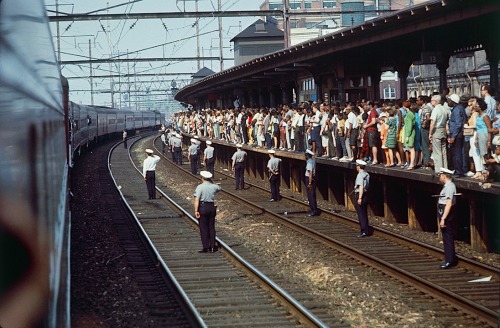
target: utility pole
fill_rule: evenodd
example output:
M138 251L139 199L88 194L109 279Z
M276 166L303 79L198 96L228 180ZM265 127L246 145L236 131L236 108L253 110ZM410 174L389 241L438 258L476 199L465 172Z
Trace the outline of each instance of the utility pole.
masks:
M197 17L196 20L196 32L197 50L197 67L199 71L201 69L200 62L200 49L199 30L199 17ZM198 0L195 0L195 11L198 12Z
M289 18L290 20L289 13L289 0L283 0L283 18L284 38L284 47L287 48L290 46L290 25Z
M224 68L223 59L223 47L222 28L222 17L220 16L218 17L219 37L219 51L220 70L221 72ZM218 0L218 11L220 12L222 9L221 4L221 0Z
M58 60L59 64L61 61L61 57L60 40L60 26L59 22L57 22L56 27L57 40ZM58 0L56 0L56 16L59 16L59 9Z
M93 69L92 62L90 62L90 85L91 101L91 105L94 105L93 90ZM93 59L92 58L91 43L91 39L89 39L89 60Z

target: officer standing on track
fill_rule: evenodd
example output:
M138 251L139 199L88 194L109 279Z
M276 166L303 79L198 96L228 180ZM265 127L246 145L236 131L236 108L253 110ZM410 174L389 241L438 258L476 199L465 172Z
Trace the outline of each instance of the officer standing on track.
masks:
M182 146L181 135L177 133L175 134L174 134L171 141L172 149L175 164L182 165Z
M198 164L198 147L197 143L195 139L191 139L191 144L189 148L188 149L188 160L190 163L191 169L191 173L196 175L197 174Z
M220 186L212 182L212 174L207 171L201 171L200 174L202 183L197 186L194 195L195 196L194 205L195 216L199 221L199 226L202 244L203 249L199 251L200 253L217 252L218 248L215 244L216 233L215 228L216 207L214 202L216 193L221 190Z
M165 148L167 144L167 140L166 138L165 131L161 131L160 133L161 133L162 151L162 154L165 154Z
M308 148L305 153L306 161L305 181L307 192L307 196L311 212L306 216L310 217L315 216L319 216L320 212L317 207L316 192L316 163L313 157L314 153Z
M282 160L279 158L275 157L275 150L268 150L270 158L267 164L268 171L269 175L268 176L270 184L271 193L271 197L270 201L280 201L280 192L279 188L280 180L280 164Z
M456 187L452 180L452 174L455 172L441 166L439 173L439 182L444 185L439 195L437 214L442 234L444 249L445 263L441 264L439 268L446 269L457 265L457 258L455 252L455 248L454 241L456 225L455 218L455 205L456 201L455 197L456 191Z
M156 155L153 155L154 151L150 149L146 149L147 156L143 163L143 176L146 183L147 188L148 192L149 200L156 199L155 182L155 171L157 163L160 161L160 157Z
M235 190L243 189L244 187L244 175L245 161L247 154L243 149L242 151L242 144L236 144L237 151L233 154L232 159L232 169L235 173L235 177L236 183Z
M212 147L212 142L209 140L206 141L206 146L207 146L204 151L203 165L205 165L208 172L209 171L214 177L214 160L215 162L214 155L214 147Z
M370 176L364 169L367 164L365 161L357 159L356 162L356 169L358 173L355 181L355 185L353 191L355 196L353 202L357 213L360 226L360 232L356 237L367 237L369 234L369 227L367 210L368 200L368 192Z

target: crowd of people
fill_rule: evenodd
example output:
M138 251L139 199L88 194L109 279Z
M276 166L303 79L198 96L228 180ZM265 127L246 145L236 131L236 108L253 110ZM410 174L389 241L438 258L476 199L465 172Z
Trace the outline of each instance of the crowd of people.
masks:
M346 162L354 162L358 159L364 160L370 165L381 165L409 170L420 169L434 170L437 174L441 168L454 169L454 177L468 177L484 181L490 178L500 155L500 98L493 99L489 85L482 85L481 96L460 96L447 92L443 94L425 95L403 101L365 101L329 104L312 102L279 106L278 108L239 108L194 110L177 113L174 118L174 128L179 131L203 137L250 145L263 148L302 152L310 149L316 156Z

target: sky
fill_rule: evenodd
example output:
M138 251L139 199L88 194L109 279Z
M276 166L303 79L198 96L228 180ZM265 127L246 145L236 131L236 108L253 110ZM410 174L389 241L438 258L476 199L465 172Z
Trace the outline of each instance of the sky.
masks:
M131 58L164 57L168 58L183 57L196 57L196 33L195 18L115 20L59 22L59 47L56 23L50 23L56 55L60 54L61 61L88 59L90 54L92 59L104 59L121 54L125 58ZM173 81L181 88L191 80L191 75L167 76L155 76L132 78L93 78L94 93L91 98L90 64L69 64L61 66L62 74L70 80L70 100L76 103L91 104L92 100L95 105L125 107L134 103L142 105L146 102L148 106L155 100L160 101L159 107L166 97L163 92L158 91L170 89ZM115 6L116 8L100 11L117 14L136 13L195 11L195 0L134 0L101 0L71 1L58 0L60 13L86 13ZM109 63L92 64L93 75L125 74L130 73L155 74L162 73L194 73L198 71L198 63L194 61L166 61L162 62ZM201 18L199 22L200 56L219 56L218 18ZM225 58L233 58L232 44L228 41L259 18L257 17L233 17L222 18L223 52ZM221 0L222 10L258 10L262 0ZM198 0L198 11L211 11L217 9L218 0ZM220 71L220 61L202 61L199 65L207 67L216 72ZM46 0L46 8L50 11L56 11L56 0ZM233 66L233 60L224 61L224 69ZM112 102L110 90L112 85L115 93ZM134 92L135 88L146 92L149 88L149 94L142 92ZM56 14L48 11L49 16ZM85 77L77 80L73 77ZM129 86L131 91L128 96Z

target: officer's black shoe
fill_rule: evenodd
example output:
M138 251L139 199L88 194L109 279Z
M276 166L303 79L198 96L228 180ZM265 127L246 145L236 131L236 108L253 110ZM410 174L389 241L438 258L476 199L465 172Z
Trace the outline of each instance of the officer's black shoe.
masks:
M448 269L448 268L456 266L457 265L456 261L455 263L451 262L447 262L440 265L441 270L442 269Z
M214 253L218 251L218 247L215 247L210 249L210 253Z
M364 232L360 232L357 236L359 238L366 237L369 235Z
M209 251L209 249L207 248L205 248L197 252L202 253L208 253Z

